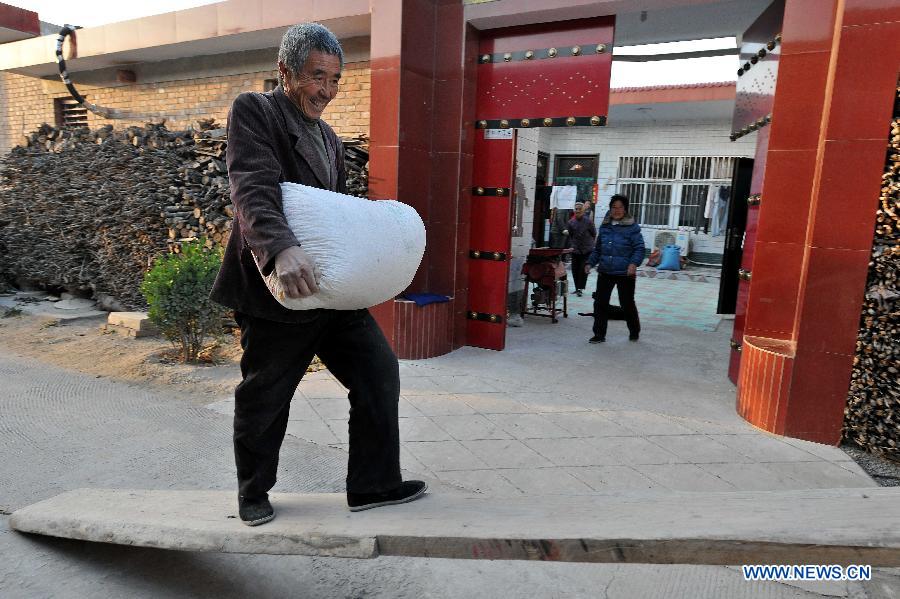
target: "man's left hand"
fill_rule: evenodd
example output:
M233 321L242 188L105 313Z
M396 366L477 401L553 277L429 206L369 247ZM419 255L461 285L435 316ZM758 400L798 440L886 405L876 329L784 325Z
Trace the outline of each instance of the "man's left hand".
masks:
M313 258L306 253L300 246L290 246L279 253L276 258L274 271L280 282L285 295L290 298L301 298L310 296L318 291L319 270Z
M627 270L627 276L632 277L636 277L636 273L637 267L633 264L629 264Z

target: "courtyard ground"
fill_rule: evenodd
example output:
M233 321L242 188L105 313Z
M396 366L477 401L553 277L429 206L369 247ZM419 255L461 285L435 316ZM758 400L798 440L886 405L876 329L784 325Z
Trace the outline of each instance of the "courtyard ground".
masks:
M435 359L401 363L401 456L406 475L428 478L433 493L481 493L496 497L603 493L611 490L696 491L871 487L876 485L841 449L772 436L748 426L734 412L734 388L724 375L728 332L725 328L651 323L652 281L640 279L638 300L645 322L641 342L629 344L623 322L612 322L606 345L588 345L590 318L575 316L589 301L555 326L548 319L526 318L525 326L510 329L506 352L466 348ZM159 361L166 345L158 339L128 339L99 332L99 319L61 325L25 315L0 319L0 408L0 443L4 457L0 472L0 512L4 514L72 488L232 489L234 476L230 442L230 394L237 377L236 355L225 342L220 366L190 367ZM745 583L736 567L632 566L382 558L371 562L337 559L199 554L106 546L20 535L0 526L0 545L7 558L0 568L0 588L7 597L158 596L462 597L484 592L491 596L605 596L778 597L897 597L900 589L897 569L882 569L871 583ZM344 393L326 370L308 376L296 393L275 492L341 492L346 462L346 401Z

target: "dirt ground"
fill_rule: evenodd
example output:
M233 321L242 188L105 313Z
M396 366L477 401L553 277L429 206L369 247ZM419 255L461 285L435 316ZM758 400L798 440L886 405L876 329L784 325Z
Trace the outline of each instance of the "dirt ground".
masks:
M59 324L54 320L22 314L0 318L0 345L17 354L71 370L153 387L163 387L199 404L206 404L221 396L230 396L240 379L239 362L241 350L236 336L224 335L213 343L211 354L212 363L197 365L180 364L172 360L172 345L161 337L132 338L100 330L106 319L101 318L80 320Z

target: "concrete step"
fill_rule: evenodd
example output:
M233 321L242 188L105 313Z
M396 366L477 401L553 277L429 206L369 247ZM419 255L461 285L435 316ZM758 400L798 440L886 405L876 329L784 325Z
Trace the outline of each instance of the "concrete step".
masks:
M101 330L117 333L124 336L136 338L158 335L158 331L145 312L109 312L107 319L107 323L101 326Z
M77 489L15 511L9 525L17 531L88 541L189 551L372 558L382 555L467 559L538 560L572 562L736 565L743 564L866 564L874 566L900 566L900 488L836 489L776 492L627 494L506 498L431 494L413 503L354 513L349 512L342 494L272 494L277 519L259 527L246 527L238 519L234 492Z

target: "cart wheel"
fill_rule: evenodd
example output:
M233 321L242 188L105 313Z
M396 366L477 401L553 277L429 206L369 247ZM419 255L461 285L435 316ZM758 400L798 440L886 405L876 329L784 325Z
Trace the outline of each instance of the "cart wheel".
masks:
M552 320L553 325L554 324L558 323L558 319L554 318Z
M569 317L568 316L567 313L564 313L563 316L565 318Z

